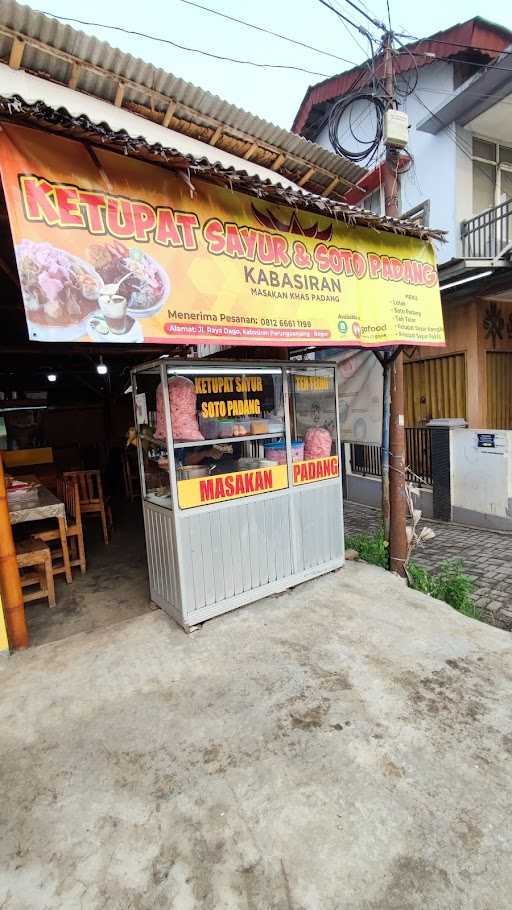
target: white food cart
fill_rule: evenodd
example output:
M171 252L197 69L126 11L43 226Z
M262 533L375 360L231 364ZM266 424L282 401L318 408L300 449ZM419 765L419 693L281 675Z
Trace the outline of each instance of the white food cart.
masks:
M334 364L306 362L262 362L176 361L164 358L133 369L132 376L151 598L187 631L205 620L340 567L344 560L342 498L337 393Z

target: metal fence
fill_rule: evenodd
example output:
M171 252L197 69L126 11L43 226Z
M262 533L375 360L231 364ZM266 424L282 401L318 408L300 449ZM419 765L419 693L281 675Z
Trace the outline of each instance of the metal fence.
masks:
M429 428L407 427L405 431L406 443L406 454L407 480L432 486L432 465L431 432ZM352 473L363 476L380 477L382 465L381 456L381 447L375 444L359 443L350 443L350 465Z
M512 199L506 201L475 216L461 223L461 235L463 256L470 258L498 258L512 241Z

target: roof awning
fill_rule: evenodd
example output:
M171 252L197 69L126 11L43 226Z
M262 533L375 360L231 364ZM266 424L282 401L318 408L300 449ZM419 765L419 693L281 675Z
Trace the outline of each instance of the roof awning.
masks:
M512 44L504 54L500 56L485 69L463 84L447 102L423 120L417 127L420 131L437 134L452 123L464 126L496 105L502 100L512 93L512 64L511 59Z

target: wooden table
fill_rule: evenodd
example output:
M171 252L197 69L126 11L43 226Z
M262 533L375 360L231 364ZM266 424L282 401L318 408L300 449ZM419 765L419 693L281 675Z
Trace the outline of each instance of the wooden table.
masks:
M72 577L67 536L65 507L63 502L44 486L39 486L37 492L37 502L29 506L23 504L8 507L11 524L13 525L25 522L31 522L55 518L58 522L65 578L68 584L72 582ZM33 481L37 479L32 475L22 478L27 481Z

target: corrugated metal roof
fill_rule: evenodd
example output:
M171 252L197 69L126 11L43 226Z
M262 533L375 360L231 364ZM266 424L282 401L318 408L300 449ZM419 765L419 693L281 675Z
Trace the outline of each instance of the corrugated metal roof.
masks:
M200 126L210 119L246 134L263 145L267 145L323 169L349 183L357 183L365 173L364 169L301 137L231 104L217 96L127 53L113 47L108 43L86 34L13 0L4 0L0 4L0 42L0 58L5 61L9 58L13 37L6 33L6 28L29 40L23 51L22 68L45 75L58 82L66 84L71 76L71 63L62 57L51 53L50 48L62 55L69 55L97 69L84 68L79 77L78 89L110 102L114 101L118 80L126 82L123 101L152 108L158 113L164 114L171 99L175 100L180 108L180 116ZM297 179L302 175L298 170Z
M205 157L199 158L176 149L163 146L159 143L149 143L144 136L133 137L124 130L112 131L107 123L95 124L86 116L74 117L62 107L57 110L49 107L42 102L30 104L20 97L7 98L0 96L0 117L32 125L43 126L70 137L92 142L132 156L159 163L185 173L185 179L189 182L188 174L202 178L274 203L327 216L354 226L366 227L416 237L427 240L443 240L444 232L425 228L417 223L378 215L351 205L315 195L300 189L265 180L244 170L213 164Z

